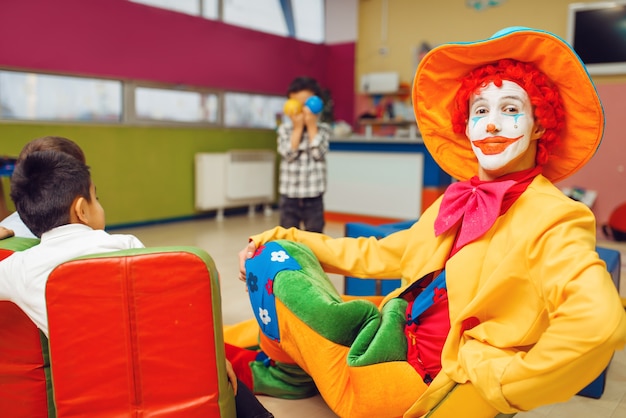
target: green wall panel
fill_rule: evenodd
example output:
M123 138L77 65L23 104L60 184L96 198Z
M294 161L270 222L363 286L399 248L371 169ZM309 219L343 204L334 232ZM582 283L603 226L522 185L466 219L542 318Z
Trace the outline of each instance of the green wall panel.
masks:
M35 138L48 135L63 136L73 140L84 150L100 200L106 212L108 226L112 226L165 220L199 215L194 206L194 155L199 152L223 152L234 149L254 149L275 150L276 134L273 130L223 129L90 125L21 124L5 123L0 125L0 155L17 156L24 144Z

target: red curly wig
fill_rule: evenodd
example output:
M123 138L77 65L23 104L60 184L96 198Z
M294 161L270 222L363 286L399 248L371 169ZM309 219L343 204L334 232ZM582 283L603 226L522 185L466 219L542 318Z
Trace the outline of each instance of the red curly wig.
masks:
M466 128L469 115L469 102L470 96L486 85L492 82L499 88L504 80L515 82L527 92L534 110L534 119L546 131L539 140L536 161L537 165L543 165L548 161L551 151L560 141L560 135L565 123L565 114L561 98L555 85L540 71L532 64L510 59L504 59L476 68L461 80L461 86L455 97L452 119L454 133L464 133Z

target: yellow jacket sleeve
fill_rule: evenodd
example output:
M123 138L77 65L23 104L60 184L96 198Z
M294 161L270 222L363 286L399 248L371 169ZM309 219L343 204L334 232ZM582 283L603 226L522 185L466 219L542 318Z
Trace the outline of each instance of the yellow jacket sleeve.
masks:
M323 234L304 231L294 228L285 229L280 226L273 229L252 237L257 247L266 242L279 239L284 239L303 243L311 249L318 259L326 272L360 277L377 278L397 278L402 276L401 265L401 260L407 240L408 230L399 231L379 240L374 237L344 238L333 238Z

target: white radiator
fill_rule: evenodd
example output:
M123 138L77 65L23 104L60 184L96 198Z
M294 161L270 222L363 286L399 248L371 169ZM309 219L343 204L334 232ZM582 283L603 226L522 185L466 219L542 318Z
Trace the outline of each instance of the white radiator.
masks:
M218 218L223 218L223 209L233 207L249 206L252 215L256 204L265 204L265 214L271 213L270 203L274 201L275 193L275 153L271 151L259 150L237 150L224 153L199 153L195 155L195 208L202 211L211 210L218 210Z

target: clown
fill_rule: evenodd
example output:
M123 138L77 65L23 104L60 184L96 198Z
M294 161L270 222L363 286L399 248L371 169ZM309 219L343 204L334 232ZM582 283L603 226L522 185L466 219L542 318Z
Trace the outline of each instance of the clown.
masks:
M565 401L582 389L606 367L615 349L626 343L626 315L605 266L595 251L595 220L589 208L564 196L553 184L575 172L592 157L601 140L604 123L603 110L594 87L583 65L568 44L551 33L525 28L508 28L481 42L444 44L430 51L419 64L413 87L415 113L425 145L441 167L457 179L411 228L381 238L331 238L326 235L279 227L251 237L249 245L240 253L241 280L246 280L262 334L260 347L266 356L264 373L255 361L250 362L252 383L258 391L272 394L264 375L294 377L285 366L299 367L308 374L327 403L340 417L418 417L430 412L455 386L475 401L462 403L463 416L478 417L529 410L545 404ZM406 285L389 294L378 305L362 300L343 301L331 288L323 272L370 278L402 277Z

